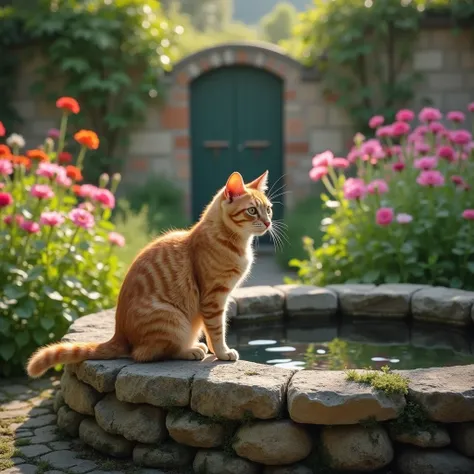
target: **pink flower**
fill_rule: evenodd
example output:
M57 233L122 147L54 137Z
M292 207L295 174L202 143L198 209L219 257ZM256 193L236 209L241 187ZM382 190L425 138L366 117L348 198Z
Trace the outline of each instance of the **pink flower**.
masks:
M344 158L335 158L330 162L329 166L333 168L344 169L348 168L350 165L350 164L348 160Z
M425 154L429 152L430 150L430 146L427 144L423 142L415 142L414 146L416 151L421 154Z
M348 161L351 163L355 163L360 157L360 150L354 147L349 151L349 152L347 156Z
M382 179L377 179L370 182L367 186L367 190L369 194L383 194L389 191L388 184Z
M392 135L397 137L400 136L406 135L410 130L410 126L405 122L399 121L401 122L395 122L392 126Z
M77 194L81 197L86 198L93 198L98 190L100 189L96 187L96 186L88 184L84 184L79 187L79 190Z
M414 160L414 167L418 169L426 170L430 170L436 168L438 162L436 157L431 156L422 157L422 158Z
M398 215L397 213L396 219L399 224L407 224L411 222L412 222L413 218L410 214L403 213L399 213Z
M11 162L7 160L3 159L0 159L0 175L6 176L12 174L13 172L13 166Z
M392 208L381 208L377 210L376 215L376 223L381 226L386 226L392 223L392 222L394 218L394 212Z
M428 122L438 121L442 119L442 115L440 111L438 109L430 107L424 107L420 112L418 117L421 122Z
M446 130L445 129L445 128L441 123L437 122L432 122L430 123L429 123L428 127L431 132L435 134L438 134Z
M376 134L377 137L382 138L387 137L391 137L393 134L392 127L391 125L387 125L377 129Z
M474 209L467 209L463 211L462 216L464 219L469 220L474 220Z
M115 198L114 196L109 190L105 189L98 189L92 197L92 199L99 202L104 206L108 208L113 209L115 206Z
M469 104L468 105L468 111L470 112L474 112L474 102L473 102Z
M371 158L379 159L385 156L381 143L376 139L371 139L361 144L360 152L364 161L368 161Z
M465 119L465 115L463 112L459 111L450 111L452 112L448 112L447 115L448 120L450 120L454 122L459 123L463 122Z
M111 244L114 245L121 247L123 247L125 244L125 237L120 234L116 232L110 232L108 236L108 239Z
M54 193L51 188L47 185L46 185L37 184L32 186L31 191L31 195L39 199L50 199L54 197Z
M38 233L40 231L40 227L38 223L33 221L25 221L27 220L23 221L19 224L21 228L27 232L27 233L34 234Z
M360 199L366 195L367 191L364 181L358 178L350 178L345 181L343 187L344 197L349 200Z
M451 180L456 186L461 187L465 187L466 183L462 176L454 175L452 177L451 175Z
M83 209L87 210L87 211L92 213L93 212L95 208L93 204L91 202L87 201L82 203L77 206L81 209Z
M405 164L402 162L401 161L393 163L392 167L393 171L398 172L400 172L404 170L405 168Z
M61 225L65 220L65 218L58 212L52 211L50 212L43 212L40 217L40 224L42 225L54 227L54 226Z
M369 121L369 127L373 129L380 127L384 122L384 117L380 115L374 115Z
M327 167L319 166L321 167L312 168L309 173L310 179L314 181L319 181L320 179L328 174L328 170Z
M414 129L412 135L423 137L429 130L427 126L425 125L420 125Z
M455 152L453 148L451 146L443 145L438 148L437 153L439 157L451 162L455 161Z
M321 167L329 166L330 162L333 160L334 156L332 152L328 150L324 152L313 157L312 162L313 167L317 168L323 166Z
M66 176L66 172L64 168L54 163L44 162L40 162L37 169L36 174L40 176L52 179L53 178L60 175Z
M85 229L89 229L93 227L95 223L94 217L91 213L86 210L78 208L74 208L76 209L71 210L68 215L72 222L76 225Z
M408 109L402 109L396 113L396 120L402 122L407 122L412 121L415 117L415 116L414 112Z
M472 134L469 132L465 130L457 130L450 132L450 137L451 141L458 145L467 145L472 139Z
M422 186L432 187L436 187L443 186L445 181L444 177L440 171L434 170L430 170L426 171L422 171L417 178L416 182Z
M13 198L11 194L9 193L4 192L0 192L0 208L3 208L8 206L13 203Z
M60 130L55 128L53 128L49 130L47 136L50 138L58 140L60 136Z
M63 175L61 174L56 177L56 183L61 186L64 187L70 187L72 184L72 180L65 174Z

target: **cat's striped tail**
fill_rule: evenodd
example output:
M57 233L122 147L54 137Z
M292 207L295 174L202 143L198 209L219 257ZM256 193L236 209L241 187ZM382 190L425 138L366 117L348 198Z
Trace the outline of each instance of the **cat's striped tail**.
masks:
M50 368L58 364L71 364L93 359L97 360L104 359L113 359L129 355L127 345L113 338L111 340L103 343L58 343L40 348L32 355L27 364L27 372L30 377L37 378L41 376Z

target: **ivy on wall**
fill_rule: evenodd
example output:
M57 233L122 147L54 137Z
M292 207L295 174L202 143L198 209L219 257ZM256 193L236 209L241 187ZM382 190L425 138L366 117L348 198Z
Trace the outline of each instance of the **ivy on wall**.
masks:
M112 172L119 168L120 151L125 144L129 129L144 117L149 102L153 99L159 100L163 92L162 83L163 73L171 67L177 38L181 32L179 26L172 25L165 17L157 0L150 0L145 3L139 0L41 0L27 6L22 3L9 11L9 20L20 25L24 44L39 45L46 60L38 71L38 79L33 91L47 99L55 99L61 95L69 95L79 100L85 113L74 119L84 121L75 125L94 129L101 137L101 147L90 160L95 166L89 178L94 179L102 172ZM9 110L0 110L0 119L8 123ZM7 68L5 56L1 54L0 69ZM0 30L0 41L5 42L6 35ZM3 77L5 81L11 81L11 75Z
M325 93L348 113L357 129L366 132L369 118L376 114L384 115L389 120L394 118L395 112L413 98L416 85L422 76L409 67L422 22L428 14L453 21L454 26L465 26L465 20L474 16L474 0L352 0L314 0L314 7L301 14L292 39L281 44L298 59L307 65L317 67L321 73Z

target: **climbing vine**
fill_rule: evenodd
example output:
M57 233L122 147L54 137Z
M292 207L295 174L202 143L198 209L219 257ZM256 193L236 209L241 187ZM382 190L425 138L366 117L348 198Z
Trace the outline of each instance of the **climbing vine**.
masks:
M92 160L96 165L91 178L97 177L98 173L116 171L120 164L120 153L131 127L143 118L150 100L159 100L162 95L162 79L165 71L169 69L176 51L175 43L181 27L171 24L165 17L157 0L150 0L145 3L138 0L41 0L33 7L22 3L10 14L10 18L22 25L22 32L25 38L31 39L30 44L39 45L45 61L38 71L38 80L34 86L34 92L47 100L56 98L60 95L72 96L79 100L85 112L75 125L94 129L101 137L101 146ZM4 114L8 116L7 111L2 111L2 120ZM5 67L3 58L0 67Z
M416 85L421 80L421 75L409 67L422 22L428 15L436 15L452 20L453 25L464 25L465 20L474 16L474 0L331 0L314 0L314 7L302 14L294 32L294 38L283 45L305 64L317 67L321 74L324 90L327 98L334 101L348 113L357 129L365 132L369 118L377 113L393 120L395 112L413 98Z

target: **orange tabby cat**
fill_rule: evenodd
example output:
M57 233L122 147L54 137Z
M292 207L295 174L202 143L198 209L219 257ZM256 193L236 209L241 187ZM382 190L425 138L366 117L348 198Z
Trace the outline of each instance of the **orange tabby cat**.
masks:
M102 343L60 343L41 348L29 358L27 373L32 377L38 377L57 364L68 364L90 359L111 359L129 356L140 362L169 359L202 360L209 350L222 360L236 360L240 357L237 351L227 346L225 337L227 300L230 293L248 275L253 259L251 244L253 237L263 235L271 226L272 206L266 195L268 171L250 183L245 184L240 174L235 172L229 177L227 183L215 196L203 213L198 223L188 230L171 231L163 235L143 249L133 262L125 278L119 295L116 313L115 333L110 341ZM204 331L208 345L198 342Z

